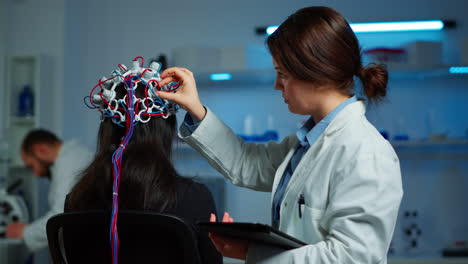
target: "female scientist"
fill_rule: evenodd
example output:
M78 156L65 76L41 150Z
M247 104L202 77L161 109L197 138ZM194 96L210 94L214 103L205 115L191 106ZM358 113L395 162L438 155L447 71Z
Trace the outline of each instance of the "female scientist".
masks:
M177 102L189 113L179 132L182 138L205 156L213 166L234 184L255 190L272 192L272 223L280 230L309 244L297 249L286 251L275 250L260 244L229 240L214 234L212 238L217 248L224 256L246 259L250 263L387 263L387 253L392 237L403 192L398 158L389 142L385 140L365 117L366 104L378 101L385 97L388 75L384 67L373 64L363 68L358 40L346 20L335 10L325 7L308 7L299 10L287 18L267 40L277 74L274 88L282 92L282 97L292 113L311 116L305 125L294 134L287 137L280 143L271 142L266 145L246 143L200 102L193 75L189 70L181 68L170 68L163 72L161 85L176 81L182 84L177 93L160 93L160 97ZM361 80L366 100L357 98L354 94L354 76Z

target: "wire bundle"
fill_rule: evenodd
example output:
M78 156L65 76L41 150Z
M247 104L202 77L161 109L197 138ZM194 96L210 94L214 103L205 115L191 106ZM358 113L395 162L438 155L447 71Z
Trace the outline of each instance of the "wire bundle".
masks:
M112 262L116 264L118 263L119 243L118 230L117 223L119 206L118 199L118 195L120 182L121 170L121 166L123 153L129 142L132 136L134 128L133 123L134 115L134 111L133 107L127 109L126 130L125 135L116 151L112 154L113 172L113 192L111 220L110 237L112 252ZM137 86L130 81L129 80L128 84L132 86L127 87L127 81L125 84L127 89L127 105L133 105L134 95L134 90L133 87Z

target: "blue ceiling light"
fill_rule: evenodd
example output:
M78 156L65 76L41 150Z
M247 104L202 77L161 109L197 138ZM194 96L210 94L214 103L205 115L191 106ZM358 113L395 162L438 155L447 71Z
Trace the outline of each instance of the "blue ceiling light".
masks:
M224 81L232 79L232 75L229 73L212 73L214 74L210 74L210 79L213 81Z
M454 66L449 68L449 73L452 74L468 74L468 66Z
M364 23L351 23L350 25L355 33L380 32L406 31L415 31L442 30L444 27L444 22L441 20L430 20L426 21L410 21L388 22Z
M457 24L453 21L433 20L426 20L424 21L406 21L384 22L360 23L350 23L352 30L356 33L366 33L385 32L420 31L433 31L442 30L445 28L453 28ZM256 29L257 34L265 34L270 35L279 27L275 25Z
M266 29L266 33L267 35L271 35L278 27L279 26L268 26Z

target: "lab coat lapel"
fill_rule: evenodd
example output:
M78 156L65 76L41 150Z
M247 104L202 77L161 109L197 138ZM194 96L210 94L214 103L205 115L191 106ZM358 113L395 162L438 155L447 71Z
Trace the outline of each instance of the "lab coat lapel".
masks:
M311 170L313 170L316 165L316 161L324 147L325 141L325 137L330 137L332 134L341 129L354 117L358 117L365 113L365 106L363 101L360 100L350 104L343 109L332 121L326 129L317 139L304 154L293 174L287 187L286 186L283 202L292 199L296 199L299 194L300 193L296 191L307 182L308 178L311 174ZM287 165L292 155L289 155L288 154ZM284 169L283 167L282 173L284 173ZM289 195L293 195L293 197L289 197Z
M318 156L323 144L323 133L309 148L304 154L293 173L289 183L285 190L284 200L289 200L288 196L293 195L298 196L300 193L295 190L299 189L298 185L303 185L307 181L307 177L311 174L308 173L315 162L315 157ZM296 197L291 197L292 200Z
M276 171L274 179L273 188L272 186L271 204L273 204L273 198L279 183L284 174L285 171L293 155L296 148L299 143L292 148L291 148L283 161Z

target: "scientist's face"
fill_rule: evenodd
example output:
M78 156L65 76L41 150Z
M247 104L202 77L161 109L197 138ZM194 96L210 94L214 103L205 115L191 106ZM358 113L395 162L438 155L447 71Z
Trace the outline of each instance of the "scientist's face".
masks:
M33 154L27 154L23 152L21 152L21 157L26 167L32 170L35 175L39 177L50 177L50 166L53 165L49 162L45 161Z
M274 87L276 90L280 90L285 103L288 105L289 110L293 113L304 115L311 115L313 111L314 103L314 88L312 82L300 80L294 77L288 72L280 65L273 59L273 63L276 71L276 77Z

